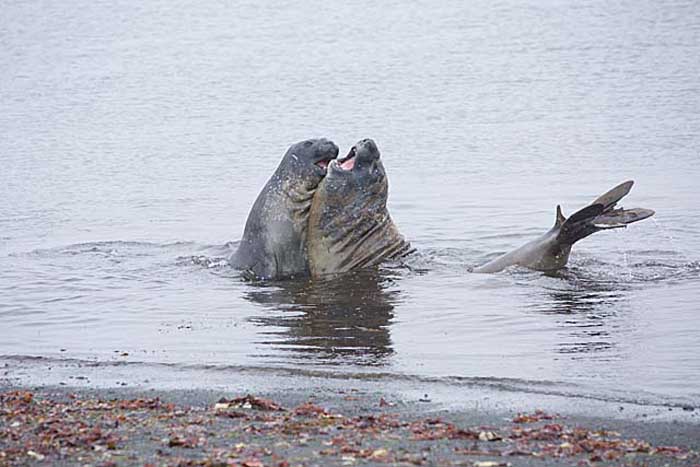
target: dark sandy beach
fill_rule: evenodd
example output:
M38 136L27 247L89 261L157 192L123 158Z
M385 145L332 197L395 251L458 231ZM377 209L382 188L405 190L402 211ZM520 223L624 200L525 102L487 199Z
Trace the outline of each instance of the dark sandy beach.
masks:
M691 421L669 421L647 420L643 415L632 419L589 417L540 411L503 413L491 410L449 410L434 403L400 400L390 395L359 390L304 390L251 394L209 390L173 391L55 387L32 388L4 386L0 388L0 465L228 465L250 467L271 466L390 465L488 466L615 465L643 466L700 465L700 425Z

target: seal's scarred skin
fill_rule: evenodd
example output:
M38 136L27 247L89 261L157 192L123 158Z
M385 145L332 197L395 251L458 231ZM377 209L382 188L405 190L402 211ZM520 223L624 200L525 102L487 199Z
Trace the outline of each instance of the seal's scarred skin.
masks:
M364 139L356 144L342 161L333 161L329 164L328 173L316 190L311 207L307 240L310 272L314 278L327 274L346 272L362 268L375 266L386 260L400 258L410 251L410 245L400 233L392 220L387 208L388 182L378 148L372 139Z
M229 259L232 266L243 271L246 277L258 279L281 279L309 275L306 237L310 206L318 185L326 174L328 163L338 156L338 148L332 141L325 139L311 139L294 144L287 151L278 167L257 198L249 214L242 239L237 250Z

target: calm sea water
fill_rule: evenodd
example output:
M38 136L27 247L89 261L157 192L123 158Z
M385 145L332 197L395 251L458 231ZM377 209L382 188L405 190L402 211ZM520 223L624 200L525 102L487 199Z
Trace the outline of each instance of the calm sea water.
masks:
M161 362L180 369L314 371L330 375L370 375L465 384L503 384L517 391L535 388L577 396L658 404L700 404L700 187L700 4L692 1L472 2L187 2L154 0L142 2L4 2L0 28L0 353L10 367L34 355L55 361L127 362L135 367ZM289 144L318 135L332 138L345 152L357 139L372 137L379 143L390 180L390 210L400 228L419 251L406 266L314 282L246 284L223 261L240 238L249 208ZM568 215L614 185L629 178L638 182L623 206L655 208L657 216L623 231L599 233L575 246L569 269L553 276L517 269L494 275L469 275L468 268L517 246L551 227L558 202Z

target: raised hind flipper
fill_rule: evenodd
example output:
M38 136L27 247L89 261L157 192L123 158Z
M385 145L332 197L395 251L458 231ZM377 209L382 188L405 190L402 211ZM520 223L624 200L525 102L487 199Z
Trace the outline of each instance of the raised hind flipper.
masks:
M588 206L578 211L562 223L558 240L564 244L572 245L576 242L598 231L625 227L629 224L651 217L655 212L649 209L637 208L626 210L622 208L616 208L617 203L631 191L634 181L630 180L616 186L599 197ZM558 207L557 220L561 213Z
M560 206L557 206L555 225L547 232L538 238L475 269L474 272L497 272L509 266L518 265L541 271L550 271L562 268L567 264L572 245L576 242L598 231L625 227L629 224L651 217L655 212L649 209L639 208L630 209L616 208L617 203L630 192L634 182L630 180L620 184L600 196L589 205L576 212L567 219L563 214Z
M650 209L640 208L626 209L618 208L602 214L593 220L594 225L597 229L602 230L614 228L624 228L629 224L643 220L654 215L656 212Z
M634 182L633 180L629 180L620 184L598 197L591 205L598 204L602 204L604 208L604 211L611 209L625 196L630 192Z

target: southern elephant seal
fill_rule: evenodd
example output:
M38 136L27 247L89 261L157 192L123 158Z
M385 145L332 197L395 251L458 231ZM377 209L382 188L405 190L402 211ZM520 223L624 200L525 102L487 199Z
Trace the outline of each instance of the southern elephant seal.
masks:
M328 165L338 154L338 146L328 139L310 139L292 145L285 154L276 170L258 196L248 216L242 239L237 250L229 259L230 264L235 268L243 270L246 276L261 279L281 279L296 276L308 276L309 272L306 248L306 237L310 206L318 185L326 174Z
M327 174L318 186L311 205L307 240L310 272L314 278L325 274L345 272L377 265L385 260L398 258L407 254L411 249L410 245L399 232L387 210L388 184L386 173L380 158L380 152L372 139L363 139L357 143L343 159L330 162Z
M557 206L555 224L551 229L538 238L475 269L474 272L483 273L489 273L498 272L510 266L517 265L540 271L552 271L562 268L567 264L572 247L574 243L598 231L625 227L629 224L645 219L654 215L654 210L639 208L631 209L615 208L616 204L630 192L634 182L630 180L620 184L599 197L589 205L571 215L568 219L562 214L561 207Z

